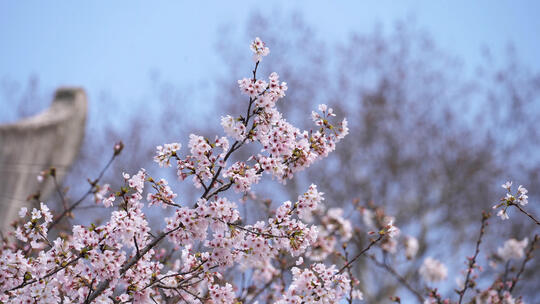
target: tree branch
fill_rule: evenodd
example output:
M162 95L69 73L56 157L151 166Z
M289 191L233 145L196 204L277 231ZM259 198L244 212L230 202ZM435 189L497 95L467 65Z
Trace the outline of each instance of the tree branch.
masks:
M337 275L341 273L357 260L358 258L366 252L375 244L381 240L383 236L382 234L379 234L378 238L375 240L371 240L369 245L360 252L351 260L344 265L336 274Z
M411 292L416 296L420 303L424 303L424 299L422 295L417 291L408 283L404 277L397 273L397 271L390 266L385 263L381 262L376 259L374 255L367 255L376 265L383 268L397 279L399 283L400 283Z
M534 216L523 209L522 207L515 203L510 204L512 205L519 209L522 213L526 215L533 220L536 224L536 225L540 225L540 223Z
M473 269L476 263L476 259L479 253L480 249L480 245L482 241L482 238L485 232L485 228L488 224L487 220L488 220L491 214L484 212L482 214L481 226L478 239L476 243L475 252L472 258L469 259L468 268L463 288L457 292L459 295L459 304L461 304L465 293L469 286L470 277Z

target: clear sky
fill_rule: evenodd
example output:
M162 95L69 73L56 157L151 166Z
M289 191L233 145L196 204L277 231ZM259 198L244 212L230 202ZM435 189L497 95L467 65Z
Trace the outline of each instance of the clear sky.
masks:
M413 17L419 27L428 30L442 49L460 57L469 65L479 61L481 46L488 46L494 50L502 51L509 42L513 42L522 61L535 70L540 70L540 2L536 1L260 1L158 1L154 2L128 1L18 1L0 0L0 79L25 83L31 75L37 76L43 89L52 91L59 85L77 85L87 88L90 100L103 90L126 101L139 98L149 89L149 71L158 71L164 80L181 85L196 85L206 82L210 71L219 71L221 63L214 47L220 26L226 24L244 25L249 12L257 9L270 15L275 7L285 11L299 10L321 37L329 42L345 38L352 31L369 32L377 22L388 26L398 19ZM0 96L0 109L9 103Z

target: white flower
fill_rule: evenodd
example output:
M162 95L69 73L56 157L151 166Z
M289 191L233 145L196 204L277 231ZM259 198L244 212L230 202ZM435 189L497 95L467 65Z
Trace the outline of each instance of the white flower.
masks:
M515 300L508 291L505 291L503 294L503 298L501 303L504 304L515 304L516 302ZM517 303L521 303L523 302L519 302Z
M38 210L34 208L32 211L32 217L33 221L35 219L40 219L42 216L41 211Z
M353 290L352 294L352 298L354 299L363 300L363 294L360 290L356 289L354 290Z
M508 181L501 186L501 187L509 191L510 191L511 185L512 187L512 182L510 181Z
M398 244L395 238L390 238L386 240L381 244L381 248L385 251L391 254L395 254L397 251L397 246Z
M375 229L374 219L375 215L374 214L371 210L364 208L361 211L362 215L362 219L365 225L370 229Z
M394 217L388 216L383 220L387 223L384 228L386 230L386 234L391 238L394 238L400 235L400 229L393 224L394 220Z
M503 220L509 219L509 217L505 209L501 209L497 214L497 216L501 217L502 221Z
M521 242L513 238L506 241L503 246L498 248L497 253L503 260L507 261L511 259L520 259L524 257L524 250L528 243L528 238L524 238Z
M423 304L437 304L437 300L434 298L430 296L429 298L428 296L428 298L424 300Z
M245 125L240 121L235 120L232 116L228 115L226 116L221 118L221 124L224 129L225 133L229 136L237 140L237 141L241 141L245 138L246 129Z
M21 218L25 217L27 213L27 209L26 207L22 207L19 212L20 213L18 213Z
M525 205L528 203L528 196L526 195L528 192L528 190L521 185L519 185L518 190L519 195L518 198L519 203L524 206Z
M435 282L445 280L447 276L448 271L446 266L441 262L428 256L424 261L421 267L420 266L419 272L423 279L428 282Z
M410 260L411 259L415 257L417 253L419 248L419 244L417 239L411 236L407 236L405 240L405 252L406 258Z

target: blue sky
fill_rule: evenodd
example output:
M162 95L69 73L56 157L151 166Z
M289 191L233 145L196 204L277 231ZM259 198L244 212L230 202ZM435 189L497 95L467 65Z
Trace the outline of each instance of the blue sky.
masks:
M220 26L228 23L242 28L250 12L257 9L270 15L275 7L285 11L301 10L307 22L317 30L320 37L329 42L344 39L352 31L369 32L376 23L389 26L397 19L414 18L419 27L428 31L442 49L460 57L468 64L473 65L479 60L481 46L488 46L495 51L502 51L509 42L513 42L522 61L535 70L540 70L540 40L537 36L540 32L540 2L524 1L486 1L265 1L173 1L146 2L128 1L13 1L1 0L0 5L0 79L25 83L32 74L39 78L41 88L51 92L59 85L76 85L86 87L91 101L104 89L125 102L143 97L150 90L149 72L158 71L163 79L180 86L208 84L208 73L219 72L221 63L214 47ZM9 106L7 101L0 98L0 106Z

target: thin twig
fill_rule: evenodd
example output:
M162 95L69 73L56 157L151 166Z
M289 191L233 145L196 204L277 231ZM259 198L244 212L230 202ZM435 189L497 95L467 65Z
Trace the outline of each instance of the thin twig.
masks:
M93 191L95 187L99 182L103 176L105 172L110 166L114 160L114 159L120 154L115 152L103 169L101 171L97 178L93 181L90 182L90 187L86 193L82 196L73 204L68 208L63 211L49 226L48 229L50 230L60 222L64 216L71 212L89 196Z
M353 275L350 267L348 267L347 270L350 279L349 282L349 297L347 298L347 302L350 304L352 304L353 298L353 290L354 284ZM345 260L346 262L349 258L348 252L346 248L346 246L343 247L345 256Z
M66 268L76 262L82 257L80 256L79 256L67 263L63 266L57 268L51 272L38 279L34 279L24 282L17 286L10 289L9 291L12 291L26 286L30 284L32 284L47 278Z
M92 287L94 282L94 278L90 283L89 285L89 289L88 294L85 300L86 303L88 299L88 296L90 296L92 289L93 291Z
M336 274L337 275L341 273L346 269L353 263L362 255L366 252L375 244L381 240L383 236L382 234L379 234L378 238L375 240L371 240L369 245L360 252L351 260L344 265Z
M472 258L469 260L467 273L463 288L457 292L459 295L459 304L461 304L465 293L469 286L470 277L476 263L476 259L480 251L480 245L482 241L482 238L485 232L485 229L488 223L488 220L490 216L490 213L483 212L482 215L481 226L478 239L476 243L475 252Z
M423 296L408 283L406 279L399 274L398 275L397 271L387 264L379 261L376 259L374 255L367 255L376 265L383 268L397 279L399 283L400 283L411 292L416 296L420 303L424 303L424 299Z
M428 288L429 295L434 299L435 299L437 304L443 304L443 301L440 294L438 292L436 288L432 289Z
M217 218L213 218L226 224L255 235L270 238L288 238L291 236L287 235L276 235L268 233L260 232L246 228L238 224L230 223L228 223L224 221Z
M258 289L251 297L251 298L247 304L251 304L254 303L261 293L269 289L270 287L274 282L277 277L278 276L273 276L271 280L266 283L263 287ZM246 296L246 302L247 300L247 294Z
M68 204L63 193L62 192L59 184L56 177L56 173L52 174L52 171L51 173L52 177L55 188L62 202L62 203L64 210L68 209ZM55 168L51 169L52 170ZM55 169L54 172L56 171Z
M533 220L536 224L536 225L540 225L540 223L534 216L523 209L519 204L514 203L510 204L514 206L519 210Z

